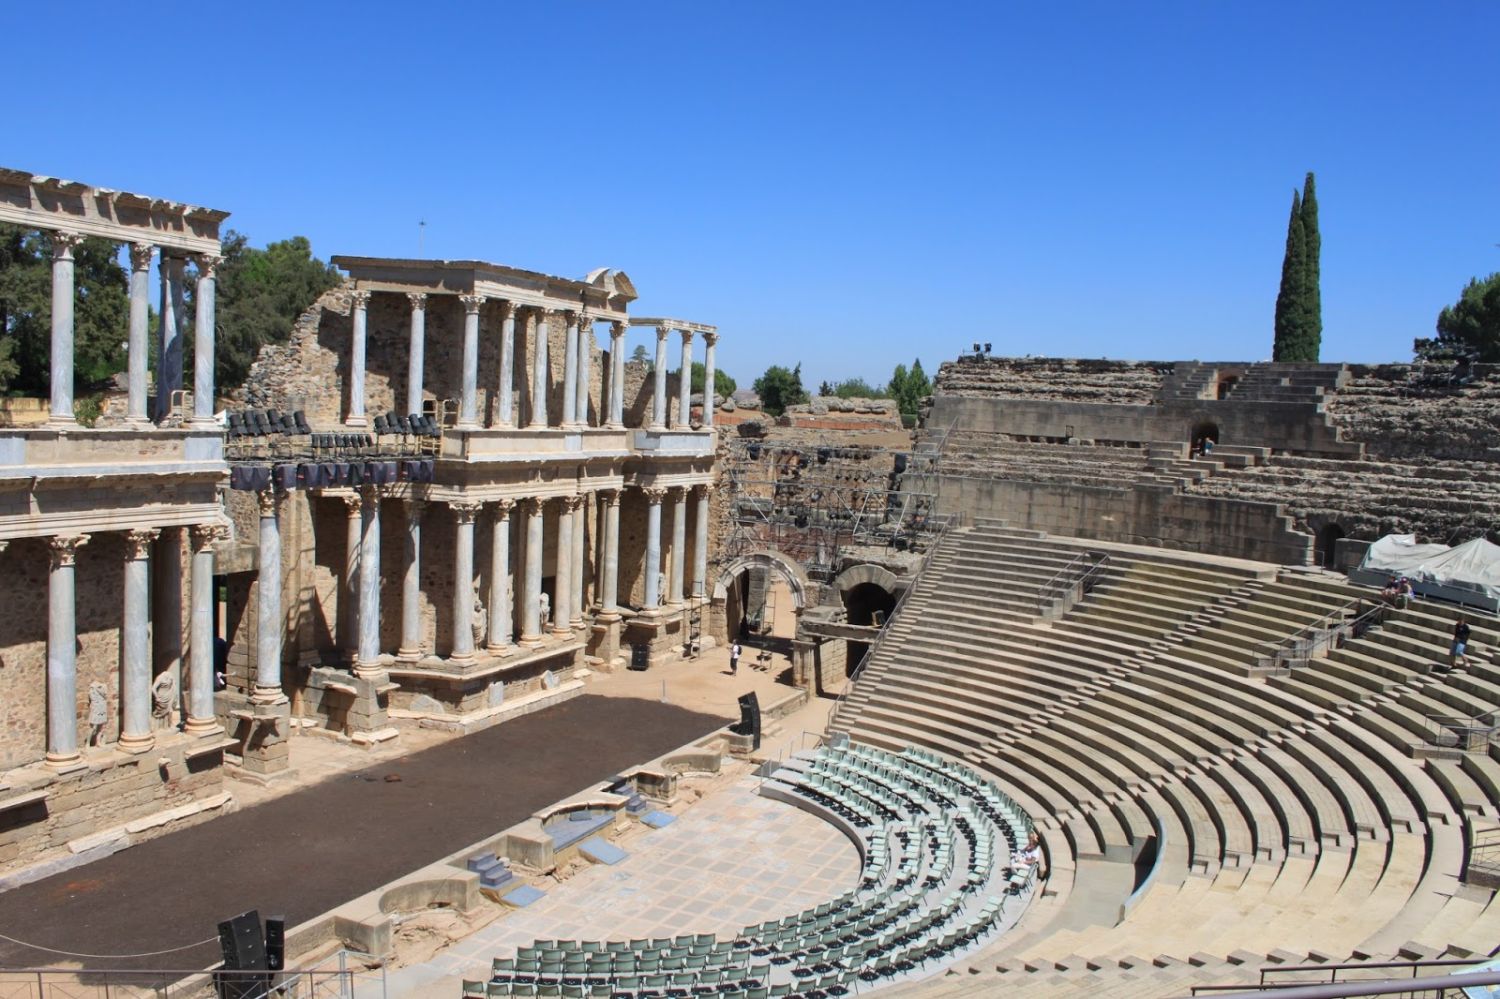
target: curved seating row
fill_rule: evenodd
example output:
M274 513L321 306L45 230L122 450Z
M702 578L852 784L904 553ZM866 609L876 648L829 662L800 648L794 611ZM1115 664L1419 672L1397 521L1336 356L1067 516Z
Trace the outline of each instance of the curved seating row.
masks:
M797 805L834 823L852 838L861 856L860 883L843 894L804 912L747 926L729 940L710 934L622 941L538 941L509 958L496 958L489 981L465 982L465 995L508 996L611 996L620 999L682 999L693 995L839 997L897 978L918 976L995 936L1008 909L1024 905L1029 884L1005 863L1032 825L1019 807L969 768L914 749L898 755L855 743L795 756L762 783L761 794Z

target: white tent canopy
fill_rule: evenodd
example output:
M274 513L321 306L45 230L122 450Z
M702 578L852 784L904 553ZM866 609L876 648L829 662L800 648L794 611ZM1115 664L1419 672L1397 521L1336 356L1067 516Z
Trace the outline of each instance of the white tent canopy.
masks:
M1478 538L1452 548L1439 544L1417 544L1414 535L1387 535L1372 543L1361 562L1360 570L1408 577L1415 583L1425 583L1447 588L1474 592L1494 600L1500 599L1500 547Z

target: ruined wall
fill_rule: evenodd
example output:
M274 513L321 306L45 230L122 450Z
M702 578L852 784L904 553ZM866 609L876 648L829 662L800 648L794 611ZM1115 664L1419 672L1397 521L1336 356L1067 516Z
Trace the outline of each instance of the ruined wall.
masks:
M1147 405L1153 401L1162 388L1164 377L1173 367L1172 362L1096 360L1091 359L985 357L943 362L935 379L935 390L950 396Z
M1453 365L1350 365L1350 380L1330 399L1327 408L1334 424L1342 430L1346 439L1363 443L1370 457L1500 462L1500 365L1476 365L1460 374Z

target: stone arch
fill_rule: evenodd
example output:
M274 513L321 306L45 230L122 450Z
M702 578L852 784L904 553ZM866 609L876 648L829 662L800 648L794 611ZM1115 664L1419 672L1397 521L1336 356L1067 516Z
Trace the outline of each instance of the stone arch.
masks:
M774 549L766 549L740 556L721 568L714 581L713 598L716 603L726 599L729 587L737 577L748 569L763 568L778 574L787 585L793 596L795 608L800 612L807 606L810 582L805 570L792 558Z
M841 595L846 594L861 584L871 584L881 587L893 596L897 595L901 585L899 577L883 567L866 563L848 567L834 579L833 583Z

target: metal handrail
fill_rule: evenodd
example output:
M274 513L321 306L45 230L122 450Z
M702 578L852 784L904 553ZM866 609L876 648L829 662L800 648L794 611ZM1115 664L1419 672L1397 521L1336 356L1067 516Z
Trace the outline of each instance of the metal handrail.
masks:
M1069 590L1081 585L1087 590L1090 580L1102 572L1109 562L1109 554L1100 552L1085 551L1071 560L1040 588L1037 599L1037 617L1045 614L1049 605ZM1085 567L1076 578L1063 582L1058 582L1071 573L1079 563L1086 563Z
M856 684L875 654L879 651L890 628L924 577L934 555L947 536L962 521L959 513L948 516L928 547L917 570L913 575L911 584L903 590L878 633L855 668L850 671L848 680L837 697L828 717L826 729L830 729L838 718Z
M1272 645L1267 653L1257 657L1257 667L1270 669L1291 668L1293 663L1310 661L1326 648L1339 646L1348 638L1359 638L1370 628L1382 622L1391 608L1386 604L1377 601L1367 610L1360 609L1368 602L1363 598L1352 600Z

